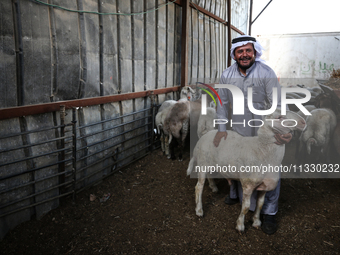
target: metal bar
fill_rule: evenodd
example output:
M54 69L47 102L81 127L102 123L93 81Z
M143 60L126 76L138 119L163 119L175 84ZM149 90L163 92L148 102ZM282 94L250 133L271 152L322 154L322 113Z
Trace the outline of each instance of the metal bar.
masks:
M24 82L24 57L23 48L22 27L21 12L20 1L18 0L13 0L12 3L13 18L14 30L15 54L16 52L16 77L17 97L17 101L18 105L24 105L25 100L25 96L24 89L25 89Z
M76 179L77 155L77 139L76 134L77 136L76 122L77 124L76 115L76 108L74 108L72 109L72 113L73 135L73 152L72 161L73 181L74 179L73 188L73 202L75 199Z
M148 109L143 109L138 111L127 114L113 118L109 119L106 119L102 121L97 122L82 126L78 127L78 129L80 129L96 125L104 123L111 121L121 119L119 118L124 118L128 116L144 112L151 109L152 108L146 108Z
M24 200L32 198L44 193L52 190L66 185L73 182L73 180L67 182L65 182L62 184L57 185L41 191L30 195L25 197L20 198L17 200L12 201L6 204L2 204L0 207L0 209L2 209L9 206L20 202Z
M198 10L208 16L216 20L229 27L229 22L225 20L224 20L210 12L199 6L191 2L190 3L190 7L192 7ZM232 25L230 25L231 29L232 29L242 35L244 35L244 32L243 32L234 26Z
M227 18L229 22L230 25L231 17L231 0L227 0ZM231 27L232 26L228 25L228 39L227 37L228 43L227 42L228 47L228 52L231 48ZM229 54L229 51L228 53L227 51L227 56L228 60L227 63L227 67L231 66L231 58Z
M39 129L23 132L22 132L18 134L14 134L6 136L0 137L0 139L12 138L12 137L24 135L33 133L46 131L59 128L62 126L60 124L59 126L49 127L50 128ZM70 124L65 125L68 126L70 126Z
M62 126L60 129L60 136L63 137L65 136L65 126L64 128L65 122L65 107L66 106L62 105L60 107L60 123ZM65 162L63 162L59 164L58 168L58 172L65 172ZM65 159L65 151L63 150L58 154L59 161L64 161ZM65 182L65 175L60 175L59 178L59 184L61 184ZM60 145L61 149L65 149L65 139L61 139L60 141ZM61 189L61 193L64 193L62 187Z
M91 167L109 158L113 156L111 155L107 155L109 156L106 156L100 160L92 163L88 165L86 165L86 166L79 169L77 169L78 174L79 173L90 167ZM123 151L126 151L133 147L150 139L151 138L147 138L143 140L138 143L133 145L126 148L125 147ZM131 140L131 138L127 140L125 141ZM85 159L83 158L81 159L79 159L79 161L83 159ZM83 179L87 177L85 177L82 179L80 180L85 180ZM147 147L144 148L146 148L150 146L149 144ZM94 155L93 153L92 156Z
M87 155L77 160L78 161L80 161L95 155L113 147L114 147L122 143L122 142L119 142L119 143L114 145L98 151L98 149L96 152L89 155ZM138 135L124 140L123 142L125 142L126 142L142 135L144 135L148 133L150 131L146 131ZM93 146L99 144L99 142L97 142L97 143L89 145L85 147L79 148L78 151L85 149L91 146ZM119 136L127 133L132 131L133 130L129 130L119 134ZM113 138L109 138L109 139L103 140L101 141L106 141L111 139ZM148 141L151 138L147 138ZM139 127L135 129L142 128L140 127Z
M103 168L91 173L91 174L88 175L76 181L79 182L84 181L84 180L89 178L94 175L97 174L104 169L110 167L110 165L104 167ZM148 148L149 147L151 146L149 145L147 146L146 146L141 149L140 149L132 154L121 159L114 162L115 165L118 162L125 160L130 157L135 155L137 153ZM102 161L96 161L98 162L94 162L97 164L101 162ZM147 152L144 156L148 154ZM139 143L145 142L143 141ZM130 164L130 163L131 162L127 163ZM132 147L134 147L133 145ZM129 148L131 148L130 146Z
M182 0L182 26L181 47L181 86L183 87L187 85L188 85L188 34L189 14L189 0Z
M163 94L180 90L180 86L175 86L177 87L161 88L162 89L149 90L138 92L129 93L114 95L73 100L65 101L54 102L42 104L30 105L8 108L0 109L0 120L8 119L12 118L25 116L45 113L59 111L61 105L65 105L65 109L70 109L76 107L83 107L104 104L113 102L117 102L127 100L138 98L142 98L151 95L151 93L155 94Z
M250 14L249 19L249 27L248 31L249 30L248 34L251 35L252 18L253 8L253 0L250 0L250 11L249 16Z
M22 146L9 149L6 149L0 150L0 153L8 152L16 150L23 149L30 147L36 146L48 143L58 141L66 138L70 138L70 136L68 136L64 137L66 136L58 138L57 138L46 141L31 144ZM0 139L2 139L1 137Z
M272 1L273 0L270 0L268 3L258 15L251 23L252 25L256 20L262 13L269 5Z
M109 138L102 140L100 140L104 142L114 138L118 137L134 130L137 129L141 128L145 126L150 125L150 123L147 123L142 126L135 128L134 129L125 131L118 134ZM90 146L92 146L100 143L98 141L97 143L85 146L82 147L77 149L77 151L78 151L88 148ZM127 141L131 139L130 137L129 139L123 140L126 141ZM125 124L121 124L118 126L122 126ZM138 134L137 138L139 136ZM133 136L132 138L134 138Z
M106 132L107 131L109 131L118 127L123 126L129 124L131 124L140 120L142 120L146 118L151 116L151 114L149 115L144 117L138 118L138 119L123 123L124 124L120 124L108 129L103 130L93 133L87 135L83 135L83 136L77 138L78 140L89 137L95 135ZM99 124L98 122L97 126Z
M6 213L0 215L0 218L17 212L20 211L31 208L32 207L34 207L41 204L46 203L50 201L54 200L58 198L64 197L73 193L74 193L74 191L70 191L70 192L57 196L51 198L43 201L28 205L29 206L22 207L12 211L10 211Z
M22 159L10 162L3 164L0 165L0 167L1 167L12 164L19 163L25 161L31 160L37 158L49 155L56 153L58 153L62 151L64 151L64 149L59 149L61 150L56 150L51 152L38 155L24 158L25 159ZM70 148L66 148L68 149L65 149L65 151L68 150L70 150Z
M151 132L151 151L153 150L154 142L155 138L154 137L155 119L156 113L156 104L153 96L152 99L152 109L151 130L152 134Z
M58 161L58 162L40 167L28 170L28 171L23 172L3 177L0 177L0 181L15 177L25 174L31 173L35 171L36 171L49 167L56 165L60 163L62 163ZM66 162L71 161L71 159L67 159L67 160L64 161ZM9 164L11 164L10 162Z
M149 145L146 146L139 150L135 152L135 153L125 157L116 161L115 162L116 165L117 163L127 159L128 158L135 155L137 153L148 148L149 147L151 146ZM127 163L129 164L132 162ZM130 146L129 148L131 148ZM148 154L147 152L146 154Z
M13 191L14 190L21 188L38 183L39 182L47 180L58 176L62 174L66 174L64 175L71 173L71 171L65 171L65 172L52 175L48 176L49 177L42 178L29 182L25 183L21 185L9 188L10 189L0 191L0 194L2 194ZM6 179L5 177L4 179Z

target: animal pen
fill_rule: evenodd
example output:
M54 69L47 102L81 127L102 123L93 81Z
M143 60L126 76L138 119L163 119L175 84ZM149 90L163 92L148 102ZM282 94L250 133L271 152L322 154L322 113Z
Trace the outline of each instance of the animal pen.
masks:
M24 221L41 217L51 210L58 207L62 198L66 196L76 197L76 193L94 184L125 166L143 157L155 148L154 119L158 105L167 99L178 99L178 92L181 86L203 82L211 84L218 82L221 72L231 63L228 55L231 39L248 31L248 0L178 0L174 1L152 0L108 0L104 1L84 0L63 1L59 0L2 0L0 4L0 122L0 238L4 237L8 231Z

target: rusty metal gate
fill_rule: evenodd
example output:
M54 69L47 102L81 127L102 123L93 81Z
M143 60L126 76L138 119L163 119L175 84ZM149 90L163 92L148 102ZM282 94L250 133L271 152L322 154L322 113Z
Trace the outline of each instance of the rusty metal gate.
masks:
M83 108L75 108L65 111L65 107L61 107L58 118L57 113L53 113L54 122L54 126L45 126L41 123L35 127L23 127L26 118L33 117L29 116L7 120L19 123L12 123L13 129L5 129L6 125L2 125L0 135L0 229L7 230L21 222L29 220L33 217L39 218L51 210L59 206L60 198L71 195L75 198L75 194L108 176L125 166L147 155L154 147L154 118L157 106L153 103L149 108L91 123L88 118L84 118ZM47 117L41 116L42 121Z

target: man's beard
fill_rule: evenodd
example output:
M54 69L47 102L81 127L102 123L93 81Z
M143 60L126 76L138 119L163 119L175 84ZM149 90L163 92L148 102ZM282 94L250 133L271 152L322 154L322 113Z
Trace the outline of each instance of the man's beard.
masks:
M252 66L254 64L255 60L254 58L248 65L241 65L241 60L245 59L247 60L251 60L251 58L245 57L236 61L238 65L239 68L245 71L246 70Z

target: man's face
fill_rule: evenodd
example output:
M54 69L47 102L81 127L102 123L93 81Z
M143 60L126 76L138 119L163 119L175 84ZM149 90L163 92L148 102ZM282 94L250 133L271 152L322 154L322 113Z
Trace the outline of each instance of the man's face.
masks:
M241 69L245 70L252 66L255 61L255 53L254 48L252 43L249 43L247 44L236 48L234 52L234 58L238 65Z

